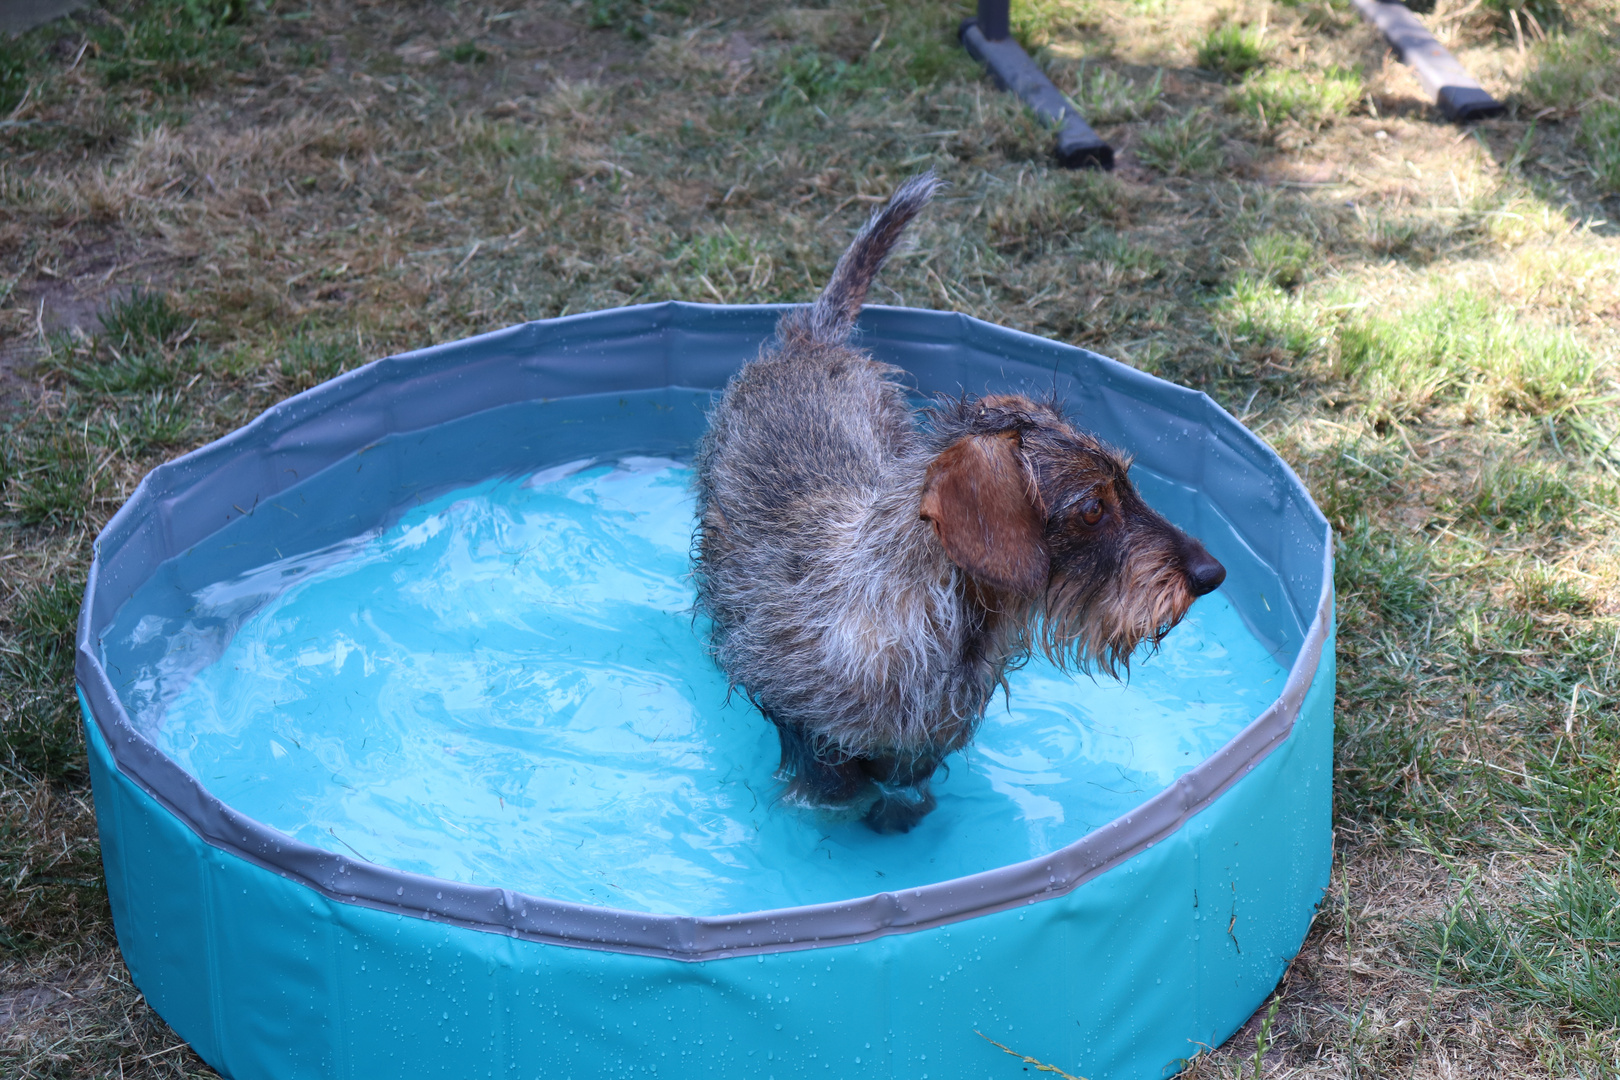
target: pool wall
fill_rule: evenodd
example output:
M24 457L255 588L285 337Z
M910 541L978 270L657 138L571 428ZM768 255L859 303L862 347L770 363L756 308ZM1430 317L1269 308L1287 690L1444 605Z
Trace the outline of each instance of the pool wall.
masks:
M748 1077L994 1078L1015 1076L1020 1065L976 1033L1091 1080L1165 1077L1202 1048L1219 1045L1265 999L1303 940L1330 869L1332 649L1288 739L1218 801L1169 837L1065 895L965 921L852 945L690 962L528 941L340 902L203 842L150 796L118 776L97 726L87 718L90 760L109 891L122 954L153 1007L218 1071L236 1080L413 1076L540 1078L715 1074Z
M246 429L155 471L99 538L80 626L78 668L107 877L120 942L138 986L208 1062L230 1077L707 1075L719 1067L751 1075L998 1076L1022 1067L976 1033L1090 1078L1164 1076L1203 1047L1219 1044L1262 1002L1303 939L1329 873L1333 661L1330 533L1301 484L1271 451L1206 398L1085 352L945 313L869 309L862 343L911 371L929 392L1052 386L1087 425L1138 453L1148 497L1232 569L1231 601L1291 671L1280 699L1228 746L1135 812L1049 857L934 886L808 908L700 920L608 911L418 877L299 845L231 811L154 749L131 723L97 654L98 635L125 598L178 554L208 548L213 571L258 556L229 544L230 525L321 469L375 465L346 519L305 525L305 548L378 524L406 497L512 470L598 454L661 451L689 437L702 412L669 408L632 432L538 431L515 458L510 438L475 439L460 453L412 460L409 433L469 416L488 435L531 404L569 395L713 390L766 339L780 310L667 304L534 324L376 363L275 407Z

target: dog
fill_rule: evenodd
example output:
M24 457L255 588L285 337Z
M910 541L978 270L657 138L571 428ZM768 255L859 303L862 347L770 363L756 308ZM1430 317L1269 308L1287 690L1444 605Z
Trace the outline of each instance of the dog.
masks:
M818 301L781 317L774 340L732 378L712 411L695 459L697 610L711 622L711 649L720 668L778 730L786 797L802 804L857 813L878 833L907 832L936 806L929 781L944 758L969 743L1005 673L1038 650L1060 665L1120 677L1140 643L1158 644L1194 600L1220 586L1226 571L1203 547L1145 504L1128 477L1129 458L1067 422L1057 403L1012 393L941 400L920 418L908 403L901 372L848 343L869 287L906 229L940 186L931 173L903 183L846 250Z

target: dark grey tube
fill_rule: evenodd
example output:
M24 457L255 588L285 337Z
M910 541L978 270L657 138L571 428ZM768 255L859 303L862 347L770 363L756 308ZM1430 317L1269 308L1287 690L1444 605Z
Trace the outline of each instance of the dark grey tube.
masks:
M969 53L987 66L999 85L1016 94L1043 120L1059 128L1055 150L1059 162L1065 167L1113 169L1114 151L1087 123L1079 112L1012 38L994 41L987 38L975 19L968 19L962 24L960 39Z
M1501 115L1506 107L1495 100L1432 35L1405 5L1395 0L1352 0L1358 11L1381 31L1402 60L1413 68L1425 89L1435 96L1438 106L1448 119L1463 123Z

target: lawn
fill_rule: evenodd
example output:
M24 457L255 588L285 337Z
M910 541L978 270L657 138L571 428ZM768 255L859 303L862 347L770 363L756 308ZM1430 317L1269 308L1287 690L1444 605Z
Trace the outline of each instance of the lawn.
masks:
M1612 1076L1620 1074L1620 21L1616 0L1439 0L1423 18L1510 110L1470 129L1449 126L1345 0L1014 0L1014 31L1120 152L1114 174L1055 169L1046 133L955 46L960 5L844 0L818 7L673 1L107 0L0 46L0 1072L15 1077L213 1076L131 987L111 930L71 676L71 633L94 535L149 468L236 427L278 400L371 359L536 318L667 298L746 303L809 300L858 223L900 179L932 166L951 184L881 283L876 301L955 310L1094 350L1208 393L1275 447L1307 482L1338 534L1339 637L1334 875L1308 940L1268 1006L1227 1044L1196 1056L1192 1076Z

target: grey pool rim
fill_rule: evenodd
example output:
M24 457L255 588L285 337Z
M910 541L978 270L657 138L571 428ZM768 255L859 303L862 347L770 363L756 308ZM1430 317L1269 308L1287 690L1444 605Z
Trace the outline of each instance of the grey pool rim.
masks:
M135 730L99 657L98 640L122 601L158 566L292 484L385 438L523 400L668 387L717 388L768 336L781 307L728 307L671 302L548 320L380 360L272 407L246 427L151 472L98 537L77 634L76 679L117 772L162 806L206 844L346 904L549 944L692 961L845 945L954 923L1064 895L1170 836L1239 781L1289 737L1331 637L1333 609L1331 531L1297 476L1265 444L1201 393L1177 387L1092 353L950 313L874 306L862 314L863 346L915 373L927 369L931 390L945 390L965 351L1004 358L1013 380L1037 377L1109 409L1114 422L1199 447L1207 495L1230 522L1258 514L1280 521L1271 560L1283 582L1297 629L1279 633L1294 656L1279 697L1230 743L1135 810L1050 855L931 885L802 907L707 917L613 910L400 872L294 841L224 805ZM1267 527L1244 540L1263 545Z

